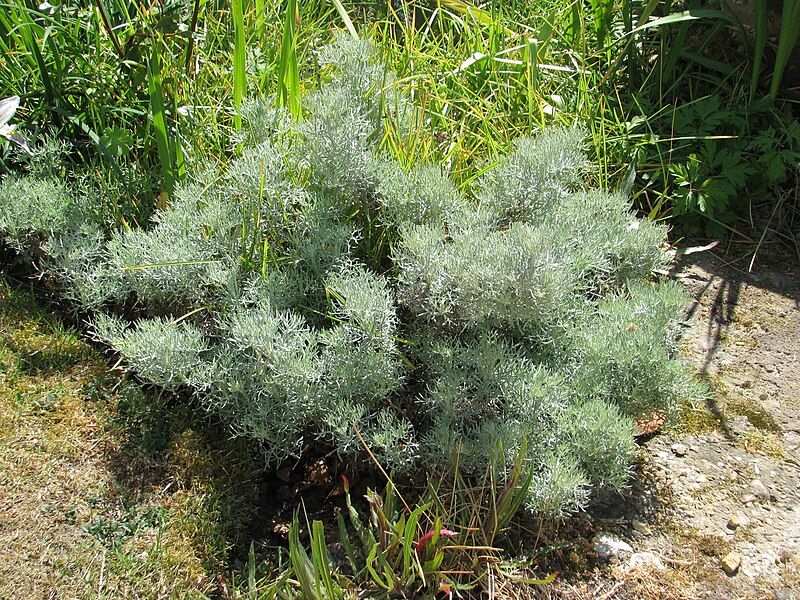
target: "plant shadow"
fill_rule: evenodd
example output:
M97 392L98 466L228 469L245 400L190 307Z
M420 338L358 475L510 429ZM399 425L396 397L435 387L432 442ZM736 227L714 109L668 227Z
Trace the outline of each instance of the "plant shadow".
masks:
M698 379L706 383L710 392L705 399L705 408L716 426L729 439L737 438L729 420L730 402L725 397L730 395L726 389L721 389L720 371L725 360L719 353L723 345L752 321L753 299L744 302L743 295L752 289L762 290L793 299L794 308L799 308L798 293L800 286L797 263L779 250L763 250L754 269L748 270L752 252L750 248L733 245L723 254L710 251L681 256L672 269L670 275L683 281L692 294L692 301L686 313L687 321L696 321L694 336L702 351L697 360Z

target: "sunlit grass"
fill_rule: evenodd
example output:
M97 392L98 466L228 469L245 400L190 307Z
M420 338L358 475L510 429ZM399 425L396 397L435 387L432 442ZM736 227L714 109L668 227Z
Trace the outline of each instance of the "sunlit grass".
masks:
M0 531L0 597L17 597L22 588L32 597L44 597L55 591L59 596L89 598L154 597L200 597L216 594L233 573L227 563L253 508L255 464L233 444L211 444L205 423L195 421L188 407L168 408L164 400L147 394L109 369L107 361L75 333L41 310L30 294L13 289L5 279L0 279L0 506L7 527Z
M627 1L617 15L577 4L547 1L502 3L480 10L457 0L438 3L409 3L396 12L391 5L338 4L321 0L285 5L279 2L198 3L188 12L176 8L146 9L118 0L103 12L31 11L12 1L3 22L8 33L9 61L0 68L0 86L23 96L22 117L41 125L52 122L78 126L77 135L90 135L103 157L117 140L115 127L130 133L130 147L111 161L155 157L167 192L179 174L177 161L225 160L235 148L235 131L240 121L236 110L246 94L275 97L296 111L296 97L317 85L320 75L314 65L314 52L345 25L374 41L422 112L418 134L401 147L390 147L401 159L443 161L459 183L468 185L491 158L506 150L511 140L557 124L578 124L590 132L590 144L600 166L594 183L614 188L628 171L637 146L647 139L633 135L629 122L633 116L626 96L643 83L644 56L649 37L620 38L620 32L637 25L629 18L634 6ZM122 65L135 85L104 84L115 65ZM46 107L54 104L76 107L68 116ZM60 33L37 50L45 36L45 25ZM83 49L91 39L95 55L86 55ZM87 93L86 79L98 82ZM609 66L617 68L609 80Z

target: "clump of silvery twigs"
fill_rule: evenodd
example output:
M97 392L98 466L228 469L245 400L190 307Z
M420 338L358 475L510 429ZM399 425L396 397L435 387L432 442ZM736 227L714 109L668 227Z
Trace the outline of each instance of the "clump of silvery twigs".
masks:
M95 335L118 351L139 378L169 390L190 390L200 405L219 416L233 432L258 446L271 466L300 456L312 447L366 466L364 443L386 468L394 471L459 469L466 476L482 473L490 460L512 467L523 445L529 482L528 509L556 515L579 509L595 489L624 487L634 451L634 418L672 410L680 397L693 392L691 379L672 354L685 298L676 284L654 280L652 272L663 265L664 228L633 216L625 196L582 188L582 132L552 128L534 139L523 139L466 193L458 190L439 166L427 164L404 168L377 150L384 135L403 137L415 123L415 112L366 42L342 38L319 55L333 73L320 89L304 98L304 119L294 120L267 101L250 103L243 117L250 123L243 150L225 171L200 171L179 186L168 208L156 211L149 226L108 232L92 219L91 198L42 171L9 177L0 190L0 232L10 244L37 257L41 269L59 277L68 298L91 316Z

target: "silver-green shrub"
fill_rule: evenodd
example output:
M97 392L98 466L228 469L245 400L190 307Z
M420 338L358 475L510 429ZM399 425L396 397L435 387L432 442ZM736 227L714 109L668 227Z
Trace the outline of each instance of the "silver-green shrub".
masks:
M577 187L581 167L585 164L586 158L581 149L583 134L577 129L551 131L536 139L524 138L516 141L515 149L505 161L483 178L478 195L480 201L496 222L501 225L517 222L539 224Z
M7 243L19 251L31 255L38 254L39 245L55 235L78 228L86 220L88 211L78 195L64 182L52 176L45 176L35 173L22 175L11 174L0 187L0 232Z
M673 355L685 298L678 286L656 281L651 273L663 264L664 229L632 214L624 197L583 188L581 175L585 163L580 130L553 129L520 142L469 190L458 190L438 165L399 166L379 149L388 132L401 139L410 126L410 106L368 44L342 38L319 54L328 81L306 99L304 119L295 122L266 102L249 102L243 115L252 122L240 154L224 171L205 170L179 186L168 208L156 211L148 226L105 233L84 208L87 199L52 177L21 176L8 179L0 189L0 233L18 248L44 256L42 266L63 281L70 299L92 314L96 336L114 348L141 379L166 389L192 392L197 402L263 451L272 466L314 448L366 466L364 443L383 464L399 473L419 469L458 469L467 476L479 476L490 460L508 474L523 447L532 482L525 504L540 513L564 514L582 507L595 489L624 487L634 449L634 417L672 409L680 397L693 392L691 379Z
M117 270L111 268L105 237L101 229L94 223L75 225L62 231L57 235L49 235L42 244L43 253L42 268L60 279L62 283L62 293L74 306L92 311L101 309L107 302L119 294L119 287L121 280Z
M202 332L196 327L184 321L176 322L163 317L139 320L132 328L120 319L100 313L94 321L94 331L98 339L118 349L135 371L146 381L173 391L184 385L198 383L194 378L203 355L208 349L208 343Z

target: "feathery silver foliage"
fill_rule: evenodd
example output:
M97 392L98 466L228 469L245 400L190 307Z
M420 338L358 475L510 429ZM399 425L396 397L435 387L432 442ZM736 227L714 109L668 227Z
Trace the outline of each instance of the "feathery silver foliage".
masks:
M663 265L664 228L635 217L622 195L582 189L581 172L585 162L580 131L554 128L533 139L523 139L479 181L474 194L462 194L437 165L402 167L382 153L378 144L389 133L401 140L410 122L411 106L369 44L341 37L318 54L327 82L305 99L305 119L296 122L269 101L247 103L244 114L251 127L240 154L224 171L202 171L179 186L170 206L156 211L149 226L106 233L88 207L92 202L46 170L7 178L0 188L0 235L62 281L68 298L93 314L96 336L117 350L140 379L172 391L180 389L262 450L268 465L299 457L311 445L363 466L365 444L388 469L460 469L466 476L479 476L492 461L501 480L527 444L526 467L533 478L525 506L542 514L563 515L583 507L594 489L625 487L634 447L632 418L674 408L680 398L698 391L674 353L685 298L677 285L653 282L652 270ZM132 307L145 318L125 320Z

